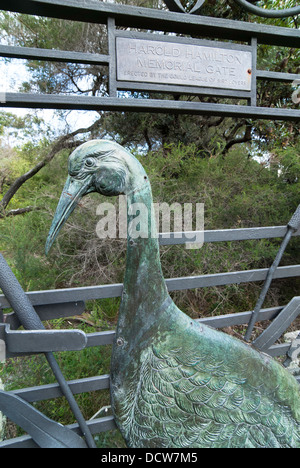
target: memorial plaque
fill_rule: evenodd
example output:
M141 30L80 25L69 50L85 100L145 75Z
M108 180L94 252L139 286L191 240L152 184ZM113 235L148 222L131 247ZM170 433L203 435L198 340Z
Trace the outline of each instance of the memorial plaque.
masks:
M117 80L122 81L180 85L218 88L251 91L252 52L228 48L213 47L175 42L168 42L117 37L116 41L117 63Z

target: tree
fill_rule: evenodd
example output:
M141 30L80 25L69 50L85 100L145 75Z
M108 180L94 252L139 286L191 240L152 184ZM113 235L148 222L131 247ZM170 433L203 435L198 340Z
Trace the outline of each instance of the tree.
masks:
M300 123L291 123L256 121L245 119L220 118L203 116L136 114L108 112L100 114L92 128L81 129L77 131L62 129L66 135L59 138L46 156L24 174L19 176L10 187L0 203L3 214L9 202L20 187L50 162L62 147L75 147L79 142L77 135L109 136L126 146L133 147L142 147L151 150L170 145L179 141L184 144L195 143L201 157L209 157L215 154L225 155L237 144L253 144L256 151L264 152L276 146L282 147L288 144L296 144L299 138ZM0 14L1 36L7 43L30 47L50 48L96 53L107 53L107 36L106 29L103 25L83 23L3 12ZM26 92L57 93L99 96L106 96L108 92L108 67L99 66L37 61L29 60L27 64L31 77L29 81L23 83L21 91ZM300 66L300 53L292 49L259 46L258 68L269 69L271 63L273 69L296 73ZM232 0L212 0L205 3L202 11L203 15L251 21L271 22L270 20L254 18L242 9ZM260 82L258 89L259 104L263 106L291 106L292 87L288 85ZM166 8L162 1L156 0L125 0L120 3L159 8ZM217 102L216 97L183 96L184 99L196 101L200 99L207 102ZM288 27L298 26L296 19L276 20L276 24ZM147 99L155 96L164 99L164 95L145 93L137 93L137 97ZM268 0L267 7L276 7L284 2L277 0ZM186 7L191 6L191 0L181 0ZM288 7L296 4L297 0L288 0ZM181 99L178 95L173 99Z
M53 160L54 157L62 150L68 148L73 149L82 143L82 141L74 139L77 135L89 133L91 134L98 126L99 122L97 121L89 127L85 128L80 128L72 132L62 136L55 141L55 143L50 144L45 156L32 167L32 168L18 176L9 186L0 203L0 218L6 216L13 216L26 213L38 208L31 206L17 210L13 210L6 212L6 208L19 189L29 180L37 174L42 169ZM4 186L4 180L1 185Z

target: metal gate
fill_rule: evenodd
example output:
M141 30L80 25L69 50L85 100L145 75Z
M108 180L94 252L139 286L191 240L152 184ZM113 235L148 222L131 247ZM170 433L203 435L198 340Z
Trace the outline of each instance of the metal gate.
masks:
M300 48L300 35L298 30L260 24L185 14L179 0L164 1L172 11L150 9L85 0L2 0L1 8L8 11L79 21L103 24L107 26L107 55L0 45L0 57L104 65L108 67L109 77L108 95L104 97L37 94L5 93L1 107L146 112L188 114L274 120L300 120L300 111L296 108L262 107L257 99L257 80L276 81L290 83L300 78L297 74L258 70L257 65L257 47L261 44ZM15 313L4 314L11 304L3 294L0 298L0 358L3 359L27 354L67 350L79 350L88 347L112 344L114 331L86 334L77 330L41 331L18 331L20 323ZM30 292L26 294L42 321L82 314L87 300L119 297L122 293L122 283L92 287ZM263 269L166 279L169 291L256 282L300 276L300 265L278 266L284 246L270 275L270 269ZM290 303L281 307L257 310L256 321L272 321L256 342L255 346L274 357L286 355L288 362L297 349L297 343L274 344L298 315L300 310L300 297L294 297ZM298 210L296 216L285 226L209 231L204 232L204 242L221 242L279 238L286 239L286 235L300 236ZM58 384L16 390L12 393L29 403L60 397L62 393ZM74 394L109 389L109 374L67 382ZM253 310L239 313L199 320L216 328L247 324L253 316ZM86 421L93 435L115 428L113 417L105 417ZM202 53L208 65L200 83L195 81L192 57ZM34 447L38 446L29 435L0 442L0 447ZM168 236L160 233L159 240L162 245L191 243L190 236L172 234ZM213 96L219 99L227 98L236 103L189 101L184 96ZM212 57L220 60L220 82L212 81ZM152 99L140 99L126 96L126 91L150 91ZM126 55L130 67L124 68L119 60L122 54ZM241 5L259 12L245 0L235 0ZM193 13L199 12L204 1L198 0ZM300 9L296 7L289 14L300 14ZM69 427L79 433L78 423ZM158 98L164 92L165 99Z

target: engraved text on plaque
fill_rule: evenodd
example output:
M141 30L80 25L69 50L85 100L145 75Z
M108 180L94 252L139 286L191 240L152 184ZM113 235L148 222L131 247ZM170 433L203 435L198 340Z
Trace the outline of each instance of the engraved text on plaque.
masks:
M167 42L117 37L116 49L117 53L117 79L120 81L141 82L218 88L251 91L251 83L252 53L249 51L172 42Z

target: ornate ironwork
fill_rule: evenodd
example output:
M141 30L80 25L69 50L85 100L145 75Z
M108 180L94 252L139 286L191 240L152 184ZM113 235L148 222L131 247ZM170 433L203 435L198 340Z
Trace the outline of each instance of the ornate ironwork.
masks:
M199 13L201 8L205 2L207 0L197 0L195 4L191 10L187 11L183 6L180 0L164 0L164 2L168 7L171 11L179 12L183 12L193 14L197 14Z
M262 17L275 18L283 18L291 16L295 16L300 14L300 6L297 6L292 8L276 10L270 10L259 7L254 5L250 3L246 0L233 0L237 3L251 13Z
M257 6L250 3L246 0L233 0L237 3L242 7L251 13L258 16L270 18L283 18L291 16L295 16L300 14L300 6L298 6L286 9L274 10L262 8ZM187 13L192 14L198 14L202 7L206 0L196 0L194 6L188 11L185 9L180 0L164 0L164 2L171 11Z

